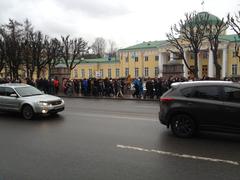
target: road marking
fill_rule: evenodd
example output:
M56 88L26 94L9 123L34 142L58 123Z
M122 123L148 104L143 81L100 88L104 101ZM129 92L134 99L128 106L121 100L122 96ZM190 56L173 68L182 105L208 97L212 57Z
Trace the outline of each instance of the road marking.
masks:
M123 149L127 149L139 151L151 153L155 153L163 155L172 156L174 157L185 158L197 160L203 160L208 161L221 163L225 163L233 165L239 166L239 163L236 161L227 160L211 158L206 157L198 156L183 154L176 153L164 151L157 150L151 149L145 149L145 148L130 146L118 145L115 147Z
M100 114L95 114L81 113L69 112L69 114L74 115L74 114L80 116L92 117L105 118L109 118L122 119L135 120L148 121L152 121L157 122L157 120L155 119L150 119L146 117L146 118L137 117L133 117L118 115L120 116L112 115L109 114L109 115L104 114L106 115ZM64 113L68 114L67 112Z
M158 110L159 110L159 106L154 105L156 106L146 106L142 105L144 106L135 106L135 108L142 108L146 109L146 108L150 109L154 109L154 108Z

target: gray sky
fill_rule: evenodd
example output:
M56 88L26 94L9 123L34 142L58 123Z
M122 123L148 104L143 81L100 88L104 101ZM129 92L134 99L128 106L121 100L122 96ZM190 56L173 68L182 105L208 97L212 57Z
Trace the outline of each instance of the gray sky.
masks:
M102 37L107 40L114 40L119 48L121 48L145 41L163 40L166 39L166 34L169 30L171 25L178 23L180 19L183 19L186 12L191 12L195 11L200 12L204 10L221 18L226 16L229 12L233 14L240 10L240 0L205 0L203 7L201 4L203 0L0 0L0 24L8 23L9 18L22 22L27 18L31 21L35 29L36 30L40 30L44 33L52 37L58 37L69 34L73 37L82 37L91 44L96 37Z

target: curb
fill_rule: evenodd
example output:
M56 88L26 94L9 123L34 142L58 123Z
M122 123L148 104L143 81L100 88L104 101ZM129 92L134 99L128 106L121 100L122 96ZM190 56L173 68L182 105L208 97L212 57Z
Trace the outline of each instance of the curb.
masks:
M58 97L65 98L78 98L93 99L102 99L106 100L104 99L111 100L128 100L143 101L159 101L156 99L145 99L125 98L124 97L122 98L106 97L99 97L83 96L72 96L58 95Z

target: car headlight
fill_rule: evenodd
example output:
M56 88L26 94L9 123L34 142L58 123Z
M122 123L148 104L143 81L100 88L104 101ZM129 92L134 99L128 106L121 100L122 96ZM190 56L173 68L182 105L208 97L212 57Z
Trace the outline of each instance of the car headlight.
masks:
M43 101L41 101L37 103L41 106L48 106L48 103Z

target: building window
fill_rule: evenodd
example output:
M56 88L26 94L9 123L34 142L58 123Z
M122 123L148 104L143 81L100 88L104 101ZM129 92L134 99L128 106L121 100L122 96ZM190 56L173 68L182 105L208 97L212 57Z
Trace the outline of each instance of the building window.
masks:
M111 70L112 69L108 69L108 77L111 78L112 77Z
M145 56L144 59L146 61L148 61L148 56Z
M195 75L193 73L194 72L194 66L190 66L190 68L192 71L189 70L188 72L188 74L190 77L193 77ZM192 72L193 71L193 72Z
M136 56L136 52L132 52L131 55L131 59L135 59Z
M135 77L138 77L139 75L139 68L135 68Z
M129 74L129 68L125 68L125 76L126 78Z
M232 75L237 75L237 67L238 69L237 64L233 64L232 67Z
M149 69L150 68L146 67L144 69L144 76L147 77L149 76Z
M78 69L76 67L74 70L74 78L78 78Z
M190 53L190 59L194 59L194 53Z
M103 78L104 77L104 73L103 69L100 69L100 77Z
M232 57L237 57L237 52L235 51L232 52Z
M217 57L220 59L222 59L222 52L220 51L217 52Z
M135 60L135 62L138 62L138 57L136 55Z
M120 77L120 69L118 68L116 68L116 77Z
M129 57L127 57L129 56L125 57L125 62L129 62Z
M92 69L89 69L89 78L92 78L93 74L92 76Z
M203 77L207 77L208 75L208 66L207 65L203 65L202 68L202 75Z
M203 59L208 59L208 51L203 51Z
M81 71L81 77L84 78L85 78L85 70L83 68Z
M159 67L155 67L155 77L157 77L159 73Z
M159 56L155 56L155 61L158 61L159 60Z

